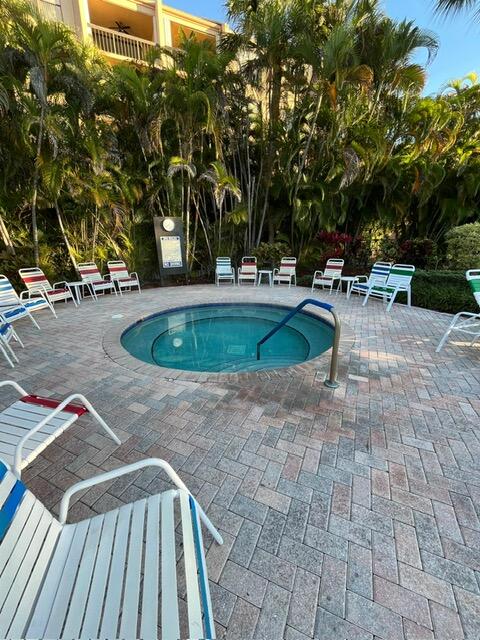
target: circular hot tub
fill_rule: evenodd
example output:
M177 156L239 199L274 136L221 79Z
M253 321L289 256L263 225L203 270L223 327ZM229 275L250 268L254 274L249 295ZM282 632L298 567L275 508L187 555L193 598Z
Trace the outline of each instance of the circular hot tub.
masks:
M257 360L257 344L265 336L291 311L290 307L267 304L242 304L209 304L172 309L140 320L125 330L121 337L121 344L129 353L141 361L163 367L191 371L228 373L280 368L295 365L317 357L332 346L334 333L333 326L321 317L304 311L299 312L262 345Z

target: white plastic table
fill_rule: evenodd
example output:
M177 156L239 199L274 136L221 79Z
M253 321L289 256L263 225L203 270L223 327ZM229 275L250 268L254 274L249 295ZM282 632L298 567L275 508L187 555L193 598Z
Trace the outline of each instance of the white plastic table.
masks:
M345 282L347 283L347 288L346 295L347 299L349 299L351 294L352 286L356 279L356 276L343 276L338 279L337 291L336 289L337 295L340 290L342 290L342 283Z
M268 275L269 285L271 288L273 285L273 274L272 270L260 270L258 271L257 282L257 286L260 286L262 277L264 275Z
M83 281L74 281L72 282L67 282L65 283L70 290L72 290L78 304L80 304L84 292L83 287L87 284Z

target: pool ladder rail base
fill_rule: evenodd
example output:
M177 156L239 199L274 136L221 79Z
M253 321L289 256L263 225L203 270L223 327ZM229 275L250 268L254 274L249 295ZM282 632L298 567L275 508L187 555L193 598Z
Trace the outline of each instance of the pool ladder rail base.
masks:
M337 380L338 366L338 355L341 331L341 323L333 305L313 299L305 299L290 312L268 333L256 344L256 352L257 360L260 360L260 347L276 333L294 316L306 306L311 305L324 309L330 312L334 319L334 339L332 347L332 352L330 365L329 376L324 382L325 386L332 389L338 388L339 384Z

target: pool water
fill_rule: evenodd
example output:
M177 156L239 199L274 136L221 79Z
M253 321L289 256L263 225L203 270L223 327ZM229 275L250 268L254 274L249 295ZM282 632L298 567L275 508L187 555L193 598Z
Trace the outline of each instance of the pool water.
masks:
M317 316L303 311L297 314L261 347L260 360L256 358L256 344L291 311L291 307L263 304L210 304L180 308L153 315L132 325L121 336L121 345L132 355L142 361L168 368L192 371L217 372L232 372L251 371L291 366L316 357L330 348L333 342L333 327L326 321Z

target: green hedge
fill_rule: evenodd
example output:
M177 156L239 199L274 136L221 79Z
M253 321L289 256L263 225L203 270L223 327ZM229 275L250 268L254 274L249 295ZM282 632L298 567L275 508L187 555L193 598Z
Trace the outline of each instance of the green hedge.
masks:
M463 271L430 271L416 270L412 282L412 304L415 306L450 313L454 314L463 311L478 312L478 308ZM311 286L312 275L298 278L298 285ZM406 295L402 294L397 301L406 303ZM368 273L368 269L364 272Z

